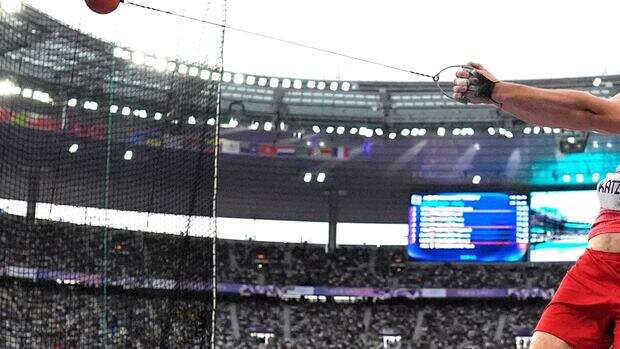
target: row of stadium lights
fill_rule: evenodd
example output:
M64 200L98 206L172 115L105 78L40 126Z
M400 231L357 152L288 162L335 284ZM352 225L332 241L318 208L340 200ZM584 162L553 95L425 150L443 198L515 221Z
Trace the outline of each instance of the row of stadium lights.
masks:
M528 126L523 129L523 134L528 135L532 134L536 135L541 134L560 134L561 128L555 128L535 126L533 127ZM357 134L368 137L372 137L373 135L382 136L386 133L380 128L373 129L364 127L353 127L348 130L351 135ZM411 129L401 129L399 134L404 137L410 136L414 137L427 135L427 130L424 128L413 128ZM489 127L487 131L489 135L499 135L508 138L514 138L513 132L501 127L497 128L493 127ZM453 128L450 133L455 136L474 136L476 131L472 128ZM347 131L342 125L337 127L329 126L323 131L327 134L335 133L341 135ZM448 133L446 127L438 127L436 130L436 135L442 137ZM323 132L320 126L314 125L311 130L316 134ZM397 136L397 132L390 132L387 137L394 140Z
M44 92L27 88L22 89L8 80L0 81L0 96L15 95L20 95L25 98L30 98L45 103L52 102L49 94ZM122 108L113 104L110 108L110 113L115 114L119 112L124 116L128 116L132 115L144 119L148 118L148 113L142 109L132 109L126 106ZM380 136L384 136L385 132L382 128L371 129L363 126L361 127L351 127L348 132L352 135L358 134L365 137ZM528 126L523 129L523 134L527 135L550 134L559 134L562 129L536 126L532 127ZM411 136L413 137L426 135L428 131L424 128L413 128L411 129L401 129L400 136L405 137ZM513 132L503 128L499 128L489 127L487 131L489 135L499 135L509 138L513 138ZM453 128L451 132L453 136L472 136L476 133L473 128ZM342 135L346 133L346 128L343 126L327 126L324 131L327 134L334 134ZM93 101L85 101L83 105L84 109L95 111L98 109L98 103ZM227 124L223 124L223 127L234 128L239 125L239 121L232 117ZM269 122L265 122L262 128L266 131L272 131L274 127L273 123ZM447 131L443 126L436 129L436 134L441 137L445 136ZM77 99L73 98L68 100L67 105L70 107L76 107L78 103ZM252 122L248 128L252 130L257 130L261 127L259 122ZM316 135L323 131L319 125L313 125L312 130ZM187 120L187 124L194 125L197 123L195 116L190 116ZM153 116L154 120L162 120L163 114L157 111ZM388 132L388 139L395 139L397 136L397 132ZM215 126L215 118L209 118L206 123L211 126ZM280 121L279 128L282 131L286 130L286 124ZM592 141L593 148L597 149L602 146L596 141ZM575 143L575 137L567 137L568 143ZM608 149L613 147L612 143L608 142L605 145ZM178 123L178 119L173 122Z
M320 183L324 183L326 179L326 174L323 172L319 172L316 176L316 182ZM313 175L311 172L306 172L303 177L303 181L306 183L308 183L312 182L314 176Z
M303 177L303 181L306 183L311 183L315 177L317 183L324 183L326 179L326 175L324 172L320 172L315 176L310 172L306 172ZM581 173L577 173L575 176L575 181L578 183L585 183L585 175ZM123 157L126 161L132 160L134 155L132 150L126 150ZM472 183L477 185L481 183L482 177L479 175L474 175L472 178ZM69 148L69 153L76 153L79 149L79 144L72 144ZM564 174L562 177L562 181L565 183L570 183L572 179L571 174ZM593 173L591 176L591 181L597 183L600 179L600 173ZM608 173L607 176L611 175L611 173Z
M381 128L370 128L362 126L360 127L352 127L348 129L349 135L358 135L370 138L376 136L382 137L387 133ZM132 109L126 106L122 108L113 104L110 108L110 113L115 114L120 111L122 115L127 116L131 115L145 119L149 117L146 110L140 109ZM311 129L316 134L322 133L343 135L348 131L344 126L328 126L323 129L318 125L313 125ZM426 128L400 129L399 135L405 137L425 136L428 132ZM464 128L453 128L451 132L453 136L471 136L475 135L475 129L468 127ZM487 132L491 135L499 134L508 138L512 138L514 133L503 128L497 128L489 127ZM235 118L230 118L229 122L221 125L226 128L235 128L239 126L239 121ZM84 109L97 110L98 104L92 101L88 101L84 102ZM274 130L275 126L272 122L267 121L263 125L263 129L268 132ZM438 127L435 134L441 137L446 135L447 131L446 127ZM251 130L257 130L261 127L259 122L254 121L247 127ZM78 101L73 98L68 101L68 106L73 107L77 107ZM196 117L190 116L187 120L188 125L196 125ZM162 120L163 113L155 112L153 118L156 120ZM280 131L285 131L287 127L284 122L280 122L278 126ZM387 135L389 139L395 139L398 134L390 131ZM211 126L215 125L215 119L211 118L207 120L207 124ZM531 127L526 127L523 132L526 134L532 133ZM534 134L538 134L541 128L536 125L533 132ZM546 127L544 133L551 133L551 129ZM560 129L554 129L554 133L559 133Z
M15 96L20 95L25 98L32 99L44 103L51 103L52 101L49 94L45 92L28 88L21 88L9 80L2 80L0 83L0 96Z
M114 57L130 61L137 65L143 65L151 67L160 72L176 72L182 75L186 75L207 80L217 81L221 80L226 83L243 84L251 86L256 85L263 87L268 86L275 89L276 87L300 89L304 88L304 81L297 79L266 77L260 77L239 73L223 72L220 76L220 72L213 71L181 63L170 61L164 58L159 58L141 53L136 51L133 52L116 46L113 51ZM323 90L328 89L332 91L350 91L352 86L350 82L338 82L334 81L330 82L311 80L305 81L305 88L312 89Z
M4 80L0 82L0 96L20 95L25 98L29 98L44 103L50 103L52 100L48 93L28 88L21 88L17 86L9 80ZM133 115L144 119L148 118L148 113L142 109L132 109L126 106L122 107L113 104L110 108L110 113L115 114L120 111L122 115L127 116ZM348 132L352 135L358 134L365 137L380 136L384 136L385 132L382 128L371 129L363 126L361 127L351 127ZM523 134L527 135L550 134L559 134L562 129L556 128L535 126L533 127L528 126L523 128ZM323 131L319 125L313 125L312 130L316 135L324 131L327 134L334 134L342 135L346 133L346 128L343 126L327 126ZM413 128L411 129L401 129L400 136L406 137L411 136L413 137L426 135L427 131L425 128ZM498 134L507 138L513 138L513 132L503 128L499 128L489 127L487 131L489 135L494 135ZM472 136L476 133L473 128L453 128L451 132L453 136ZM95 111L98 109L98 103L93 101L85 101L83 105L84 109ZM227 124L223 124L223 127L234 128L238 126L239 122L235 118L231 118ZM273 123L269 122L265 122L262 128L266 131L272 131L274 127ZM440 127L436 129L436 134L441 137L445 136L446 132L446 128ZM73 98L68 100L67 105L70 107L76 107L78 103L77 99ZM248 128L252 130L258 130L261 124L257 122L252 122ZM193 115L187 118L187 124L196 125L196 119ZM155 112L152 117L156 120L162 120L163 114L159 112ZM395 139L397 136L397 132L388 132L388 139ZM215 118L209 118L206 123L211 126L215 125ZM280 121L279 128L282 131L286 130L286 124ZM574 138L570 137L568 139L569 143L574 143ZM599 146L597 142L593 142L593 147L598 148ZM609 148L613 147L609 141L606 145ZM178 120L173 121L178 123Z
M584 183L585 181L585 175L582 173L579 173L575 174L575 181L578 183ZM563 174L562 179L563 183L570 183L573 177L569 174ZM591 181L595 183L599 181L601 177L599 173L593 173L591 176ZM612 173L607 173L607 177L608 176L612 175Z
M126 160L128 161L133 159L133 155L134 155L132 150L126 150L123 156L124 160ZM73 143L75 144L70 145L69 150L68 148L69 153L74 154L79 150L79 146L77 143Z

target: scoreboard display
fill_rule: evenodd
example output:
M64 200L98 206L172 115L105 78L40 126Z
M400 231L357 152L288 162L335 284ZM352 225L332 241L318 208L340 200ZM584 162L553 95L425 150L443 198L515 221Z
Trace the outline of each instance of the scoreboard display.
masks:
M407 249L409 258L413 260L432 261L479 261L484 262L505 261L521 261L526 254L528 245L529 214L528 195L487 192L479 193L459 193L415 194L410 196L408 218L409 222L408 245Z

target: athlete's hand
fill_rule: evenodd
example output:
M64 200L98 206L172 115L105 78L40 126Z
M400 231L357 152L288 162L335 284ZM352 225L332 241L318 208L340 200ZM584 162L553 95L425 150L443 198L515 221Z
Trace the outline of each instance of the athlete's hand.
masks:
M470 71L466 69L463 69L456 72L456 77L453 82L453 98L457 100L465 100L475 104L496 104L488 97L478 96L473 92L474 86L480 82L478 78L474 77ZM480 64L471 62L466 65L471 67L479 74L483 76L491 82L496 83L500 81Z

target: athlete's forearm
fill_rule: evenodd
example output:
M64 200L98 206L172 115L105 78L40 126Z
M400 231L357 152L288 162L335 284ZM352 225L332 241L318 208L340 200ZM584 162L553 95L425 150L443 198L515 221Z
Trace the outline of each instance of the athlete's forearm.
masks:
M501 103L503 109L526 122L543 126L556 127L579 130L590 130L602 132L620 132L620 115L615 116L617 107L607 100L593 96L585 92L574 90L554 90L537 88L513 83L501 82L496 84L493 93L493 99Z

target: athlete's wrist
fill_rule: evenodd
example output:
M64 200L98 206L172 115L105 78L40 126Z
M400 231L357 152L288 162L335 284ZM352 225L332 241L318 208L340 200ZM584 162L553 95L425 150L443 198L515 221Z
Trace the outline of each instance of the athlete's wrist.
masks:
M501 81L496 81L494 85L490 98L494 103L499 105L500 107L506 102L507 96L508 95L512 84Z

